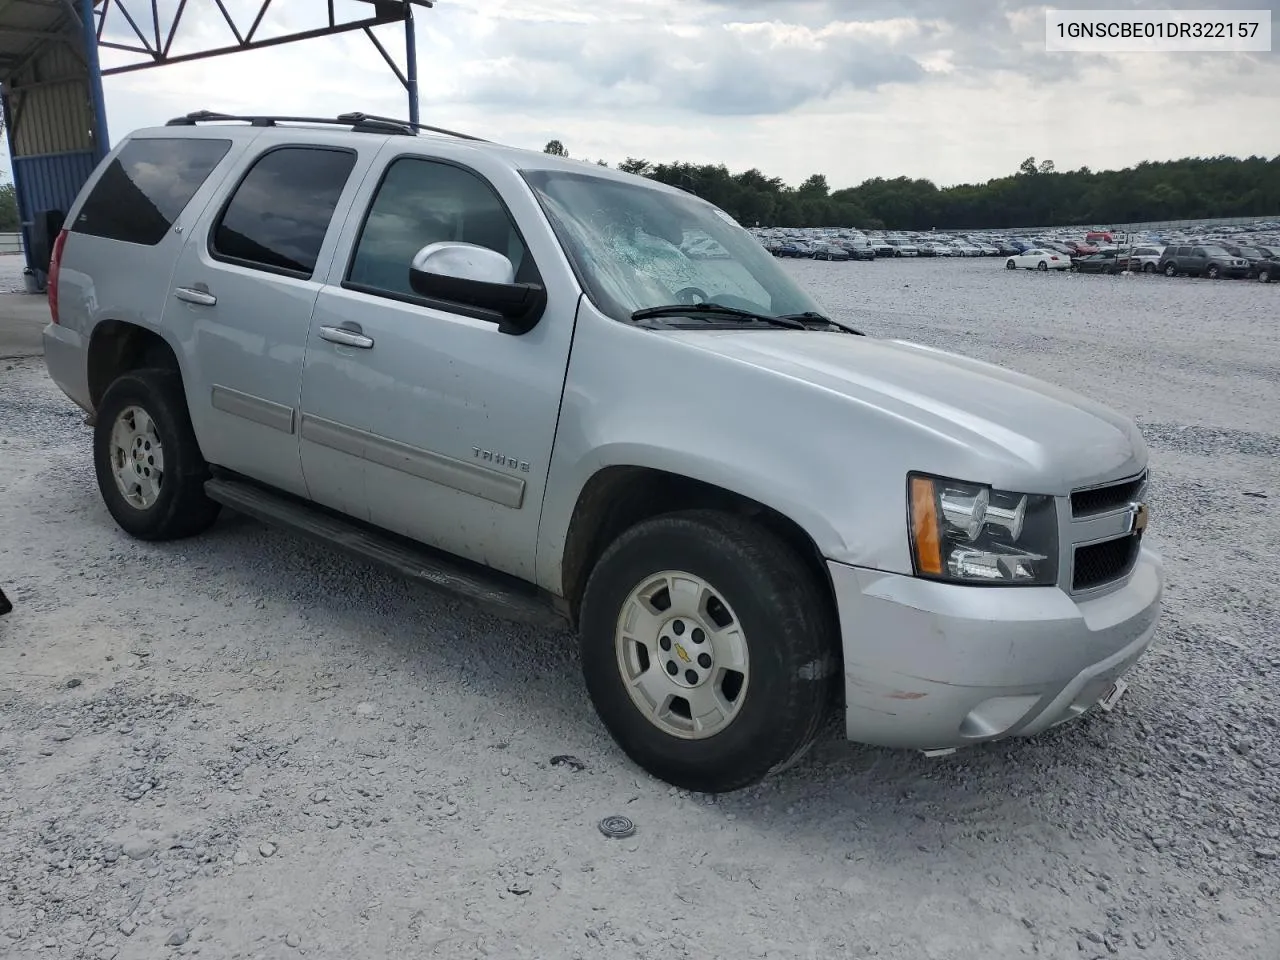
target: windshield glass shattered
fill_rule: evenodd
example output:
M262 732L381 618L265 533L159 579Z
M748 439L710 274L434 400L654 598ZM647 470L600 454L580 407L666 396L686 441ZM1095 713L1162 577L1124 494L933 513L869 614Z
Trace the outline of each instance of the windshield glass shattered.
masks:
M708 202L689 195L584 173L551 170L525 172L591 299L603 313L623 320L639 309L681 302L709 302L773 316L822 312L820 306L779 267L773 257L730 216Z

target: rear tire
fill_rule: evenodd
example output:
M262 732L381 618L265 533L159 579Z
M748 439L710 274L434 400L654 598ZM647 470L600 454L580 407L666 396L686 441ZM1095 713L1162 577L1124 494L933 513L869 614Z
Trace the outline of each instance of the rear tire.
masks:
M1216 280L1220 275L1220 268L1215 264L1210 264L1206 269L1205 273L1208 278Z
M1048 268L1047 262L1044 261L1040 261L1037 266L1037 270L1041 272L1047 272Z
M1273 276L1270 268L1264 267L1259 270L1258 278L1259 282L1266 283L1272 282Z
M1173 278L1177 276L1177 269L1176 264L1170 263L1165 266L1163 273L1166 277Z
M1017 265L1013 259L1009 259L1006 263L1006 270L1017 270Z
M1143 265L1142 270L1143 273L1150 274L1155 272L1156 268L1154 264L1148 262Z
M141 540L171 540L192 536L205 530L217 519L220 507L204 495L204 483L210 475L194 434L179 373L163 369L138 369L122 375L107 388L96 414L93 443L94 465L100 492L113 520L130 535Z
M626 754L649 773L677 787L715 794L745 787L790 766L808 750L831 705L838 668L838 631L828 595L791 547L770 532L742 518L708 509L665 515L633 526L610 545L591 573L582 602L580 624L583 676L597 714Z

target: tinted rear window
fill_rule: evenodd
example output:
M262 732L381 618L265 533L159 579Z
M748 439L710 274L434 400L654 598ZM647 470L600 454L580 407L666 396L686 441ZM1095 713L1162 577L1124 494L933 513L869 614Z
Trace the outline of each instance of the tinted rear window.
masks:
M70 228L75 232L138 244L155 245L164 237L195 194L232 145L230 140L193 138L132 139L106 167Z
M210 248L215 257L240 264L310 278L339 199L355 163L356 153L348 150L307 147L285 147L269 151L256 160L235 191L212 233Z

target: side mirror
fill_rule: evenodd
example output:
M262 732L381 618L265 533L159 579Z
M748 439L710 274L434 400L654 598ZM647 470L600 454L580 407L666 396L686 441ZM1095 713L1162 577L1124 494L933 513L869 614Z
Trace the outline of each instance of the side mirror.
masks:
M468 307L490 314L501 332L519 334L527 332L537 323L546 307L546 290L539 284L514 282L514 267L506 256L486 247L462 242L449 241L434 243L424 247L413 258L409 271L411 289L425 298Z

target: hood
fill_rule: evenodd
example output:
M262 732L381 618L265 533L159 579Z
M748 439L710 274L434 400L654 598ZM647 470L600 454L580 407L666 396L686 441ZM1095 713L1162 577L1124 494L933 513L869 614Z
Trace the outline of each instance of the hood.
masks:
M963 476L956 479L997 484L1013 482L1016 492L1066 495L1071 489L1134 475L1147 465L1147 448L1133 421L1086 397L996 365L914 343L827 332L720 330L679 332L680 338L708 352L801 382L928 433L963 456L940 456L938 465L922 464L915 469L945 469L945 463L972 462L975 455L991 465L985 476Z

